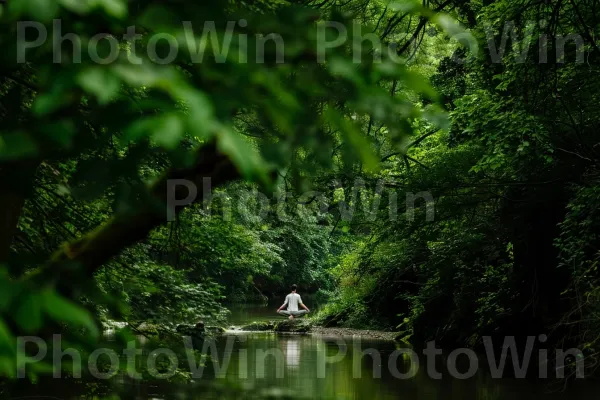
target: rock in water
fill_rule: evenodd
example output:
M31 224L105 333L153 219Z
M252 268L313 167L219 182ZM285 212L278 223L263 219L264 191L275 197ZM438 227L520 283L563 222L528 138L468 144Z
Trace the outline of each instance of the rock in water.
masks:
M180 334L185 336L198 337L204 337L205 335L205 330L203 324L200 327L198 323L196 326L192 325L187 325L183 324L177 326L176 331Z
M225 328L224 328L217 326L209 326L207 327L206 328L206 332L207 332L214 335L218 334L222 334L226 332Z
M262 322L254 322L248 325L239 328L243 331L269 331L273 330L275 326L273 322L269 321L266 321Z
M303 320L293 319L295 320L285 320L277 323L274 328L274 332L283 332L300 333L304 333L308 332L312 329L312 325L308 322Z

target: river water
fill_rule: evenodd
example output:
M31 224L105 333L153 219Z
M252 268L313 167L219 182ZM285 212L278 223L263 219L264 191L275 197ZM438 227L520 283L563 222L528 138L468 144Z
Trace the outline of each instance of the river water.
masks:
M414 360L407 356L398 356L399 344L387 341L294 334L229 331L214 342L216 355L223 369L205 370L201 377L190 383L187 379L155 380L133 380L121 377L112 379L110 384L77 380L47 379L33 388L24 389L19 383L0 386L0 397L10 399L126 398L131 399L206 399L283 398L306 399L358 399L381 400L385 399L430 400L462 399L467 400L598 399L598 386L588 380L564 392L562 384L548 380L534 382L522 379L492 379L485 368L481 368L470 379L455 379L443 365L443 359L435 368L442 373L442 379L433 379L424 358ZM240 326L253 321L278 319L275 310L278 305L260 306L233 306L230 318L231 325ZM463 373L468 368L459 368ZM363 356L365 350L371 354Z
M471 379L457 379L450 374L441 357L436 368L442 375L441 379L432 379L423 356L416 362L408 357L398 357L390 364L390 358L401 346L389 341L307 335L260 333L238 333L231 352L231 365L225 374L227 379L267 393L269 389L302 397L320 399L369 399L378 400L391 399L422 400L470 399L474 400L587 399L598 399L600 387L588 382L565 391L562 383L549 380L534 381L522 379L493 379L486 368L480 368ZM237 307L232 310L231 322L238 325L254 321L277 319L274 312L278 305ZM263 363L261 357L256 363L256 353L270 349L283 356L278 360L273 357ZM465 372L469 368L459 364L459 372ZM381 359L374 362L372 354L377 354ZM240 354L248 356L240 363ZM488 362L480 359L481 366Z

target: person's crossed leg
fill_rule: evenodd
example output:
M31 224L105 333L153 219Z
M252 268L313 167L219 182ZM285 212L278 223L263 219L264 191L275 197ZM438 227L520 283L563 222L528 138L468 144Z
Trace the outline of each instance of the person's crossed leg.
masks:
M278 314L286 316L289 316L290 321L291 320L297 317L307 314L308 312L307 310L291 311L284 310L280 310L279 312L278 310Z

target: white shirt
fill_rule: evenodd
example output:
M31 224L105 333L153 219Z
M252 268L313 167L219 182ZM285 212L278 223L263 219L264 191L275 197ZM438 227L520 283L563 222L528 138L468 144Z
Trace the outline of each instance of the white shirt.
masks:
M296 293L291 293L286 296L285 301L283 305L286 306L287 304L287 310L290 311L299 311L298 304L303 304L300 295Z

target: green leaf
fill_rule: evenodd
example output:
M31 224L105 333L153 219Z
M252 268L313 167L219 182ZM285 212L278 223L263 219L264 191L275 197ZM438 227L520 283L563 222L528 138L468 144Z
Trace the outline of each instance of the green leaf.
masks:
M184 128L181 116L173 113L157 117L153 128L153 132L151 137L155 140L158 145L168 149L173 149L177 147L181 141L184 133Z
M49 123L41 127L41 131L46 135L48 139L64 147L70 147L73 138L76 134L76 130L71 120L65 119L63 120Z
M16 366L15 359L12 357L0 356L0 371L2 371L8 378L13 379L16 377Z
M266 181L266 170L259 154L255 148L238 133L228 127L224 127L219 130L217 135L218 139L218 146L220 151L229 156L242 174L247 177L259 177Z
M402 76L404 78L403 82L406 86L408 88L418 93L426 96L431 99L435 99L438 97L438 93L433 88L430 84L428 80L422 75L418 73L408 70L404 70Z
M447 113L437 107L433 106L429 106L423 111L422 116L425 119L441 129L448 131L450 128L450 120Z
M8 276L5 272L5 270L0 270L0 293L2 293L2 296L0 296L0 311L6 310L11 304L13 300L16 296L20 288L15 282L8 280Z
M11 349L9 350L13 353L15 352L15 348L14 344L16 343L14 337L7 326L4 321L0 320L0 346L6 349Z
M92 1L86 0L59 0L59 3L65 8L69 10L78 14L85 14L89 12L92 8Z
M84 70L79 73L76 80L80 87L81 87L87 92L96 96L100 104L107 104L116 94L120 88L120 81L116 75L109 69L100 67L93 67Z
M460 35L462 36L465 35L472 38L471 34L464 30L456 20L449 16L445 14L440 14L435 15L432 19L432 21L445 31L450 37L456 37Z
M345 118L334 110L328 109L325 113L326 120L336 127L345 137L346 139L351 145L355 153L358 154L366 170L374 171L377 170L379 166L379 162L372 149L372 145L369 141L352 122Z
M92 336L97 337L99 334L98 328L89 312L80 306L62 297L57 293L47 289L43 294L44 305L44 309L47 315L57 321L62 321L82 326L88 329L88 330Z
M389 60L385 60L380 63L376 63L374 66L375 71L381 75L387 77L392 77L403 78L406 71L406 68L403 67L406 61L403 59L395 62Z
M38 116L44 116L53 113L59 109L68 102L68 99L64 93L56 90L51 92L41 94L36 97L34 101L32 109L34 113Z
M139 65L128 64L126 65L116 65L112 68L116 74L128 84L135 87L152 86L159 84L162 80L168 81L168 78L162 74L156 69L149 65L145 64Z
M121 19L125 18L127 15L127 3L123 0L95 0L94 3L103 8L106 13L116 18Z
M186 108L187 120L187 128L191 134L200 139L206 139L214 135L214 107L209 97L199 90L185 87L177 89L175 94L177 98L184 102Z
M159 145L169 149L174 149L179 145L184 133L184 127L181 115L174 113L169 113L160 116L143 119L135 122L127 129L123 138L124 143L138 140L144 137L150 137Z
M153 5L145 7L145 11L138 19L140 25L145 26L151 26L155 31L166 32L172 31L174 27L180 27L181 25L180 19L170 8L163 5Z
M332 58L328 65L329 70L332 75L342 77L358 85L362 84L362 79L357 69L357 65L351 61L336 57L337 58Z
M419 2L415 0L402 0L400 1L392 2L388 6L391 11L396 11L404 13L413 13L413 14L426 12L424 11L428 10Z
M14 160L36 155L38 152L38 147L30 136L26 134L17 132L0 136L0 160Z
M37 21L48 22L57 16L59 9L59 4L54 0L21 0L19 1L8 1L7 4L9 12L17 15L18 16L28 16Z
M42 327L42 308L40 296L35 293L27 293L24 297L16 313L15 320L22 329L27 332L33 332Z

